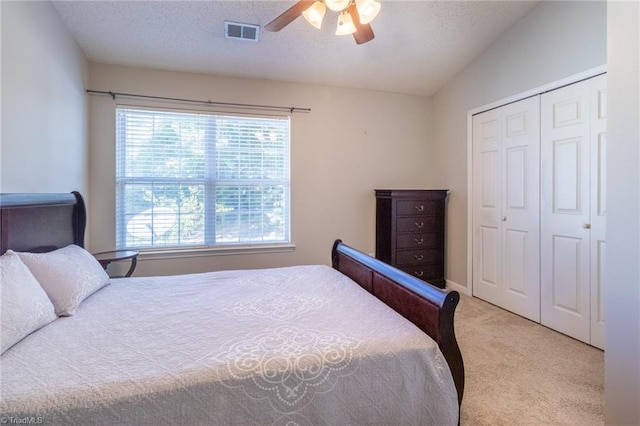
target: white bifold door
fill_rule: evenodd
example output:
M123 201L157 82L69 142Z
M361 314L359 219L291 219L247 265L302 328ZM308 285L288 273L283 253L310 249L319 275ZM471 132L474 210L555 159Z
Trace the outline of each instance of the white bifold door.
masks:
M545 325L600 348L604 346L603 283L603 272L605 252L606 176L606 76L600 76L543 94L541 101L541 322Z
M539 97L536 96L473 116L473 261L473 295L535 321L540 321L539 254L539 188L540 142Z
M602 75L475 115L472 124L472 282L474 295L520 315L600 348L604 346L603 275L605 254L606 176L606 76Z

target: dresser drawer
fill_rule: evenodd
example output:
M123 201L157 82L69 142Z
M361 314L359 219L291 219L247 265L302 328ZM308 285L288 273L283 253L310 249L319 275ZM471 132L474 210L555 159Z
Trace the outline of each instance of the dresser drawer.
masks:
M440 247L442 244L442 237L441 233L435 232L429 233L400 234L396 235L396 245L397 249L421 248Z
M430 279L437 281L442 279L442 266L433 264L435 265L427 265L405 266L396 266L401 270L411 275L429 282Z
M433 249L409 250L399 250L396 254L396 261L397 265L418 265L441 264L443 260L442 250L438 248L431 248Z
M439 217L419 216L414 217L406 217L398 218L396 223L397 225L397 232L410 232L414 233L435 232L443 228L444 218Z
M442 202L437 200L403 200L397 202L397 215L404 216L414 215L431 216L442 215L443 211Z

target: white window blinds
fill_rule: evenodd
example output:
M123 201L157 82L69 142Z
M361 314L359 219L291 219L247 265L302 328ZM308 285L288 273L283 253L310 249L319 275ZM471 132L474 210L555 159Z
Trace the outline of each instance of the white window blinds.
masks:
M289 243L290 133L289 117L254 117L126 108L118 107L116 113L116 248L155 248Z

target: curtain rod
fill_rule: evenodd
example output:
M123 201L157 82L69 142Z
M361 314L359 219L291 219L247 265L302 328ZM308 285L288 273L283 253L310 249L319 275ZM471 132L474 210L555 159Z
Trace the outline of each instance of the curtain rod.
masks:
M297 112L302 113L311 113L311 108L286 107L282 106L245 104L237 103L219 102L187 99L136 94L107 91L99 91L86 89L87 94L94 94L109 95L115 100L117 96L141 98L147 99L195 103L208 105L225 106L238 108L257 109L275 110L282 111L287 111L291 113Z

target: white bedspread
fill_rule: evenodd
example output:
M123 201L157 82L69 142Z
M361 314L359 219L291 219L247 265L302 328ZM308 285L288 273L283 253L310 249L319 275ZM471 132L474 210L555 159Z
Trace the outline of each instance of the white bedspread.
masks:
M326 425L401 424L444 425L457 423L458 413L456 390L446 361L432 339L343 275L326 266L301 266L253 271L229 271L168 277L118 279L83 302L73 317L61 318L31 335L0 357L0 415L8 421L27 418L43 424L228 425Z

